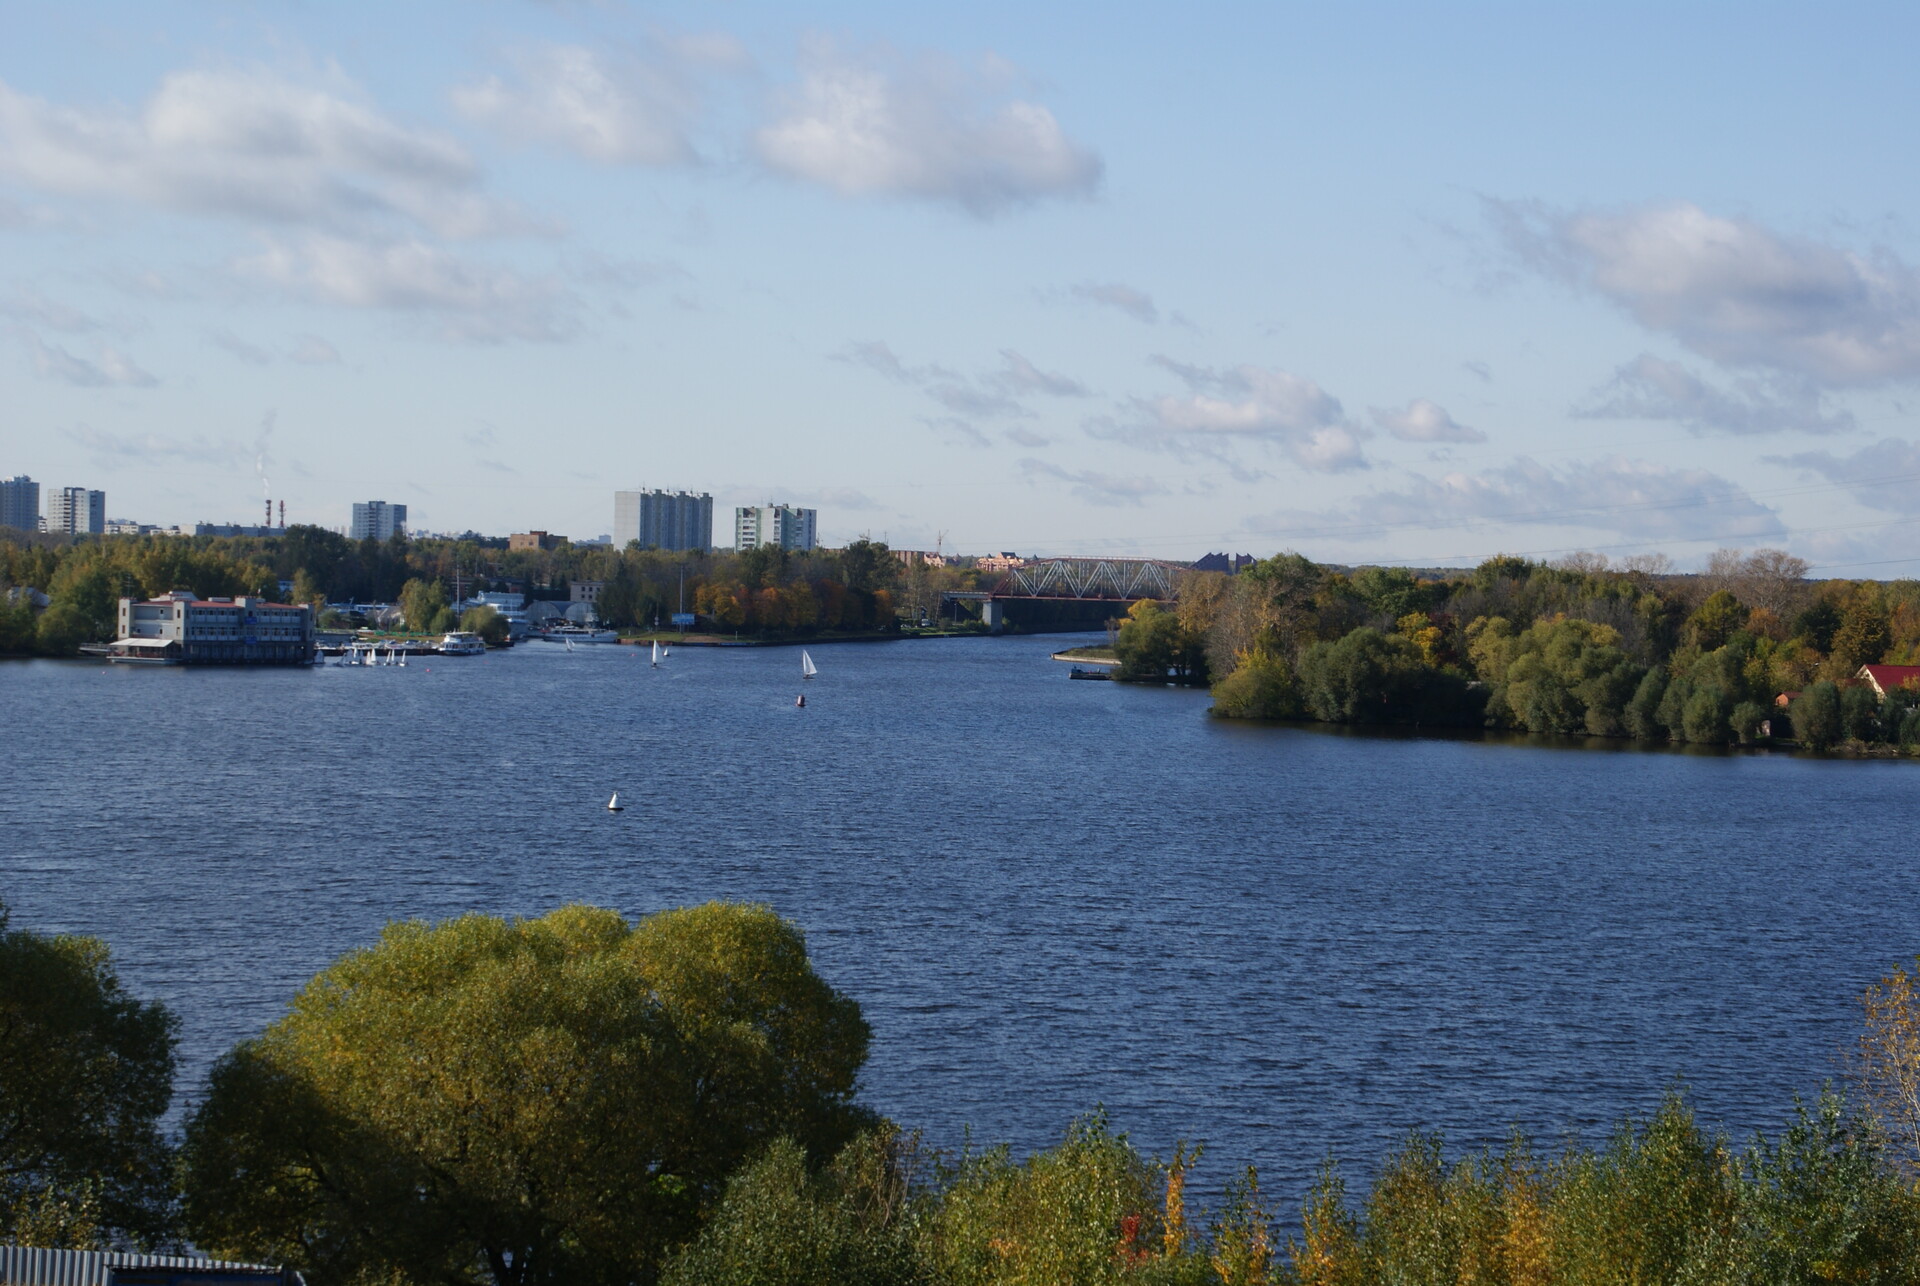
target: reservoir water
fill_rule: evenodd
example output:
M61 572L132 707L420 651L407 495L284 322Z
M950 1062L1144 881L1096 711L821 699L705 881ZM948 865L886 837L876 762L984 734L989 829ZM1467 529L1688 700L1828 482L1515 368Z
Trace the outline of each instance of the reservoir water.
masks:
M766 901L805 928L818 969L861 1003L876 1032L863 1099L944 1146L964 1137L1038 1147L1098 1103L1149 1152L1204 1138L1214 1176L1258 1162L1270 1192L1295 1200L1329 1151L1363 1172L1410 1129L1440 1129L1455 1147L1499 1141L1516 1124L1547 1145L1568 1131L1592 1137L1683 1081L1703 1118L1740 1136L1784 1122L1794 1093L1816 1093L1856 1033L1859 992L1920 949L1920 765L1240 727L1206 718L1204 693L1073 682L1047 652L1078 639L980 639L811 647L820 671L801 710L798 649L679 649L656 671L637 648L545 646L387 669L131 670L50 661L0 664L9 735L0 740L0 891L18 926L103 936L135 993L163 999L181 1015L186 1098L221 1051L269 1023L306 978L395 918L535 914L574 900L640 913L711 898Z

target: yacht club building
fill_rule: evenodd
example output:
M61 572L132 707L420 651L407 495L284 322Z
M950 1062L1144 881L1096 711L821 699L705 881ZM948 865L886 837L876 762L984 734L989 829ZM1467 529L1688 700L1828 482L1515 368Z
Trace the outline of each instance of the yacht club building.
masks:
M118 638L112 647L117 655L190 664L265 665L295 665L311 663L314 653L313 617L310 606L271 603L254 596L200 599L190 592L175 591L153 600L119 599Z

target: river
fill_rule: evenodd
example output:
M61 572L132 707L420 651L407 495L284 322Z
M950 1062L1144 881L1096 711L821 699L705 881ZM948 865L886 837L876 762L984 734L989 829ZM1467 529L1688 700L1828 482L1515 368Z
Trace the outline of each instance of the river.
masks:
M1453 1147L1497 1142L1518 1124L1549 1146L1567 1132L1590 1138L1684 1082L1703 1119L1741 1136L1785 1121L1794 1095L1816 1093L1856 1034L1859 992L1920 949L1920 767L1910 764L1347 733L1211 721L1204 693L1072 682L1047 653L1076 639L1025 637L820 646L803 710L798 649L679 649L656 671L638 649L540 645L388 669L127 669L58 662L0 663L9 735L0 739L0 890L18 926L104 936L129 986L182 1016L182 1095L190 1099L217 1054L271 1021L306 978L395 918L538 914L572 900L643 913L711 898L766 901L805 928L818 969L861 1004L876 1031L863 1100L947 1146L972 1138L1039 1147L1098 1103L1149 1152L1203 1138L1214 1178L1255 1161L1273 1193L1295 1200L1329 1151L1363 1172L1410 1129L1442 1130Z

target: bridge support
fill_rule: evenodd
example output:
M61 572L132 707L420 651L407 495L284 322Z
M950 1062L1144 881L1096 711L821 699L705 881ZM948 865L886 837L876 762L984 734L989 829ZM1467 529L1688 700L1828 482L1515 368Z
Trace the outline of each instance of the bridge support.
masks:
M983 623L987 626L990 632L999 633L1004 627L1004 608L1002 604L992 599L985 599L981 605Z

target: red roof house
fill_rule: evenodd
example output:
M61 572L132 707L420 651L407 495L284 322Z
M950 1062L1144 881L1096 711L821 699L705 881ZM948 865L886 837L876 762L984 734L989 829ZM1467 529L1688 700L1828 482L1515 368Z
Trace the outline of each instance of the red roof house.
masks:
M1856 682L1870 686L1883 700L1889 692L1911 685L1920 687L1920 665L1869 665L1862 666L1855 676Z

